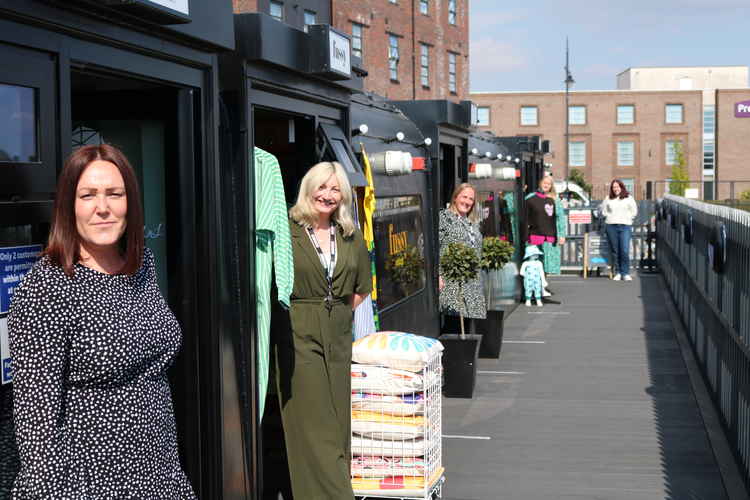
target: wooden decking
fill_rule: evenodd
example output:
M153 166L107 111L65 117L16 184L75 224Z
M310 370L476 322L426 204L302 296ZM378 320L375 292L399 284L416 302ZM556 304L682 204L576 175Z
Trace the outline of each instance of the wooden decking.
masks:
M562 304L518 309L506 320L503 349L499 360L480 360L475 397L471 400L446 399L444 403L444 460L447 480L442 494L446 500L545 500L550 499L601 500L724 500L728 498L666 304L659 275L644 275L629 283L597 278L583 280L574 276L552 278L551 287Z

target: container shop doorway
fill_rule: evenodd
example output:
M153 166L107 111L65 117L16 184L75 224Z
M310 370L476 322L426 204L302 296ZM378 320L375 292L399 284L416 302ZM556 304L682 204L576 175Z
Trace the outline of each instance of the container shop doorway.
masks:
M447 207L451 200L451 196L455 187L463 181L459 167L462 159L462 146L440 142L440 159L440 169L438 177L440 183L440 187L438 191L439 200L438 201L438 210Z
M201 460L200 398L198 368L199 337L196 325L196 288L190 263L194 261L195 243L195 204L194 183L195 133L194 124L196 104L200 91L190 88L167 85L159 82L106 71L88 70L71 71L71 149L90 144L108 143L122 150L136 171L144 210L145 245L154 253L157 278L161 291L182 327L183 347L170 375L182 464L197 494L200 490Z

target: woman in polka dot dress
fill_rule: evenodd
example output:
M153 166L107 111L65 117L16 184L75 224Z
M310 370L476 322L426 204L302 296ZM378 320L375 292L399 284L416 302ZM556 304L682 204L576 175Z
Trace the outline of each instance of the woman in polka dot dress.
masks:
M157 287L153 255L144 247L143 216L135 173L122 153L114 147L104 145L82 147L70 156L59 178L54 223L43 258L29 272L14 295L8 322L14 371L13 395L15 431L21 466L12 488L13 500L40 499L196 499L179 462L174 411L166 372L181 347L181 329Z

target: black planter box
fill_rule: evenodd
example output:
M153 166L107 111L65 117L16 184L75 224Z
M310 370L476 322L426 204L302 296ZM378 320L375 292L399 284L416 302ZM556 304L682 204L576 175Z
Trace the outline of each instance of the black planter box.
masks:
M477 323L476 330L481 333L482 338L479 353L479 358L489 358L496 359L500 356L502 345L504 322L504 311L487 311L487 318L483 320L481 319L474 319Z
M459 334L444 334L439 339L444 347L442 361L444 372L444 380L443 393L445 397L462 398L472 398L475 386L477 366L477 360L479 348L482 337L480 335L468 334L462 340Z

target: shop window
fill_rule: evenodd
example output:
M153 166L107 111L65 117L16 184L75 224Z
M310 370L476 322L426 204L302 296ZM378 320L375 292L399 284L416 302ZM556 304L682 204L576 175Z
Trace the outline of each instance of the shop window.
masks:
M429 0L420 0L420 13L426 15L428 15L429 11Z
M376 268L377 276L377 301L379 308L384 309L424 289L426 281L424 257L423 210L421 197L417 195L380 198L376 200L376 210L373 215L373 222L375 237Z
M490 107L485 106L481 106L477 108L477 118L476 125L481 126L489 126L490 122Z
M284 9L283 2L280 2L271 0L270 3L269 12L271 16L279 21L283 22L284 18Z
M665 122L668 124L679 124L683 123L683 104L667 104L665 107Z
M388 57L390 76L390 80L397 82L398 80L398 73L399 51L399 41L398 36L391 34L389 36L389 48Z
M429 46L426 44L420 43L420 73L421 83L422 87L429 88Z
M703 150L704 154L703 167L706 170L713 170L715 165L715 144L713 138L704 140Z
M704 134L708 134L713 135L715 132L715 120L716 114L714 105L704 105L703 120L703 130Z
M575 167L582 167L586 166L586 143L581 141L577 141L573 142L569 142L569 157L568 161L570 166Z
M635 109L634 105L617 105L617 125L626 124L634 124L634 117Z
M0 84L0 162L25 163L39 162L37 128L38 130L37 113L37 89L28 87Z
M534 126L538 125L538 108L535 106L522 106L520 109L520 120L522 126Z
M632 141L618 141L617 144L617 166L634 166L634 161L635 143Z
M456 14L457 10L456 5L456 0L449 0L448 5L448 20L450 24L455 25L456 25Z
M453 94L455 94L457 90L456 80L457 70L456 66L457 62L457 58L455 53L450 52L448 53L449 81L449 91Z
M306 10L304 12L304 31L308 33L308 28L311 24L312 25L316 24L316 13L312 11Z
M367 182L364 176L363 170L340 127L334 125L321 123L319 127L318 139L320 144L320 150L323 151L322 161L336 161L340 163L346 172L352 186L366 186Z
M569 106L569 125L586 125L586 106Z
M352 55L361 59L363 58L363 30L364 26L360 24L356 23L352 23Z

